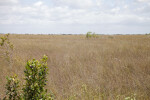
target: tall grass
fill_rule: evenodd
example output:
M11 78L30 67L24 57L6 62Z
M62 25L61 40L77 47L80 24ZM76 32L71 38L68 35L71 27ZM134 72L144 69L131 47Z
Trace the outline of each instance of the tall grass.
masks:
M95 100L117 100L119 97L119 100L131 98L135 96L137 100L150 100L150 38L148 35L117 35L112 36L102 35L95 39L86 39L84 35L10 35L10 40L14 45L13 60L14 62L12 68L8 67L6 62L0 58L0 68L1 72L0 77L0 89L1 87L0 94L2 98L5 92L4 89L6 82L5 77L10 75L14 73L18 74L20 80L22 80L25 63L28 59L34 58L39 59L44 53L49 57L48 61L49 72L47 88L53 91L56 96L58 100L64 100L69 98L79 100L79 99L83 100L87 99L91 100L91 98ZM82 90L87 87L87 91ZM24 84L24 81L20 82Z

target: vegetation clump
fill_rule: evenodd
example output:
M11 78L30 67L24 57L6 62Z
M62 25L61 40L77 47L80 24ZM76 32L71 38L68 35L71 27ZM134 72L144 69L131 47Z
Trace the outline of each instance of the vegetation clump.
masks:
M24 89L20 89L23 91L19 91L19 81L16 76L12 76L8 78L7 77L6 91L7 89L6 96L4 98L4 100L52 100L54 99L54 95L48 94L46 89L44 88L46 84L47 80L46 78L47 72L48 71L47 68L47 56L45 56L39 61L34 59L30 61L27 62L24 73L25 75L25 84L23 88Z
M19 91L18 87L19 88L20 87L19 84L20 81L17 79L17 75L15 74L14 76L8 77L7 78L7 83L5 89L6 87L6 95L3 100L20 100L21 98Z
M150 33L146 33L145 35L150 35Z
M94 31L93 33L89 31L89 32L86 33L86 38L98 38L98 37L95 33Z
M1 50L0 48L1 53L0 56L1 56L7 60L5 61L8 61L10 67L12 67L13 61L12 60L13 56L13 52L14 46L9 40L9 34L5 34L4 36L0 37L0 46Z

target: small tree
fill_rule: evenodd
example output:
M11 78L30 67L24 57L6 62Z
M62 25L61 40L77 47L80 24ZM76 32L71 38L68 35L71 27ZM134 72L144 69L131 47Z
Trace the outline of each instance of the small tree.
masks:
M34 59L32 60L27 62L24 73L25 73L25 84L23 89L22 94L19 94L18 90L19 84L19 80L16 79L16 76L14 77L7 78L6 90L7 88L6 97L4 99L4 100L8 100L7 98L9 98L9 100L50 100L54 100L54 96L51 92L51 94L48 94L46 89L43 87L45 86L47 81L46 77L48 69L47 71L47 56L45 56L39 61Z
M19 80L17 79L17 75L13 75L15 76L7 77L7 83L5 89L6 87L6 95L3 100L20 100L21 99L20 94L18 89L19 87Z
M94 32L92 35L93 38L98 38L97 34Z
M87 32L86 34L86 38L97 38L98 36L94 33L96 32L91 33L93 32Z
M24 89L23 87L24 95L24 99L27 100L38 100L42 99L43 100L50 99L46 93L47 92L44 88L44 87L46 84L47 78L46 80L47 70L47 57L45 56L44 55L43 60L42 58L40 62L37 60L33 59L32 61L28 61L26 66L26 70L24 71L25 75L25 77L26 83Z
M12 60L13 56L13 52L14 46L10 41L9 38L9 34L5 34L4 36L0 37L0 49L1 53L0 56L3 56L5 59L6 57L6 59L8 62L10 67L12 67L13 63L13 58Z
M90 38L92 36L91 33L93 32L87 32L86 34L86 38Z

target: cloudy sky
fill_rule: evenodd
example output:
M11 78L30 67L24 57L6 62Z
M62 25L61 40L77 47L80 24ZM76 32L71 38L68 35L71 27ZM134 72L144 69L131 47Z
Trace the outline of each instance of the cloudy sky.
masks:
M0 33L36 33L48 33L59 34L57 33L70 34L80 34L85 33L89 31L95 32L99 34L139 34L150 33L150 0L0 0Z

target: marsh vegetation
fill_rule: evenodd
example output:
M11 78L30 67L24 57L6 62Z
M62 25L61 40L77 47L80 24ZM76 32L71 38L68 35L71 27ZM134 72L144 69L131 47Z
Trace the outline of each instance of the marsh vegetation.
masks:
M89 38L87 39L85 35L19 35L11 34L9 40L14 45L13 52L11 60L14 63L9 67L10 62L8 62L5 58L1 56L0 61L0 68L1 72L0 77L0 98L4 97L5 93L6 76L10 76L16 73L20 81L20 85L25 84L24 77L24 72L27 60L34 59L32 58L39 59L45 54L48 58L47 62L49 71L48 72L47 79L48 81L46 87L49 91L50 89L56 97L55 100L125 100L149 100L150 98L150 39L149 35L98 35L98 38ZM2 54L5 48L0 47L0 54Z

